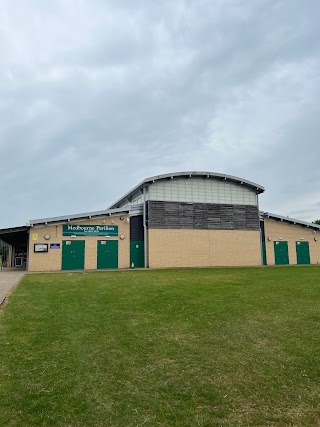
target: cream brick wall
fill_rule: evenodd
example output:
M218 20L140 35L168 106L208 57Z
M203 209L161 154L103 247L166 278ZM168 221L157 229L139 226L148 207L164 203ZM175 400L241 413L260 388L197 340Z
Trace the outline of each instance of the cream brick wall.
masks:
M187 229L183 230L171 229L148 229L149 265L152 268L165 267L195 267L218 266L248 266L261 265L260 231L222 230L193 230Z
M102 236L96 237L91 236L87 237L79 236L75 238L71 238L66 236L62 236L62 225L54 225L36 228L36 227L30 229L29 242L28 267L28 271L56 271L61 270L62 260L62 240L85 240L85 269L97 269L97 241L106 239ZM126 238L120 241L119 237L111 237L107 240L118 240L118 247L119 253L118 258L119 268L128 268L130 265L130 224L123 220L121 221L119 216L106 216L102 218L87 220L77 220L69 222L68 224L104 225L118 225L119 235L123 234ZM34 243L48 243L49 249L48 253L34 253ZM61 249L50 249L50 243L60 243ZM37 241L32 240L32 234L38 234ZM52 237L47 242L44 237L47 233ZM114 220L114 224L110 223Z
M320 263L320 234L317 230L315 234L312 229L305 227L288 223L266 218L264 222L265 224L266 247L267 263L269 265L275 265L274 248L274 241L288 241L289 261L290 264L297 264L296 247L296 241L308 241L310 250L310 260L311 264L316 264ZM268 237L272 237L272 241L268 241ZM313 240L317 236L318 241Z

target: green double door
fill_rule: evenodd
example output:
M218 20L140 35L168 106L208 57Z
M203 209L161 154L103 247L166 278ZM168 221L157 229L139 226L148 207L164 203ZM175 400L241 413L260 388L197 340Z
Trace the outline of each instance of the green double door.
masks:
M118 240L99 240L97 243L97 269L118 269Z
M310 264L310 257L309 242L305 242L299 241L297 242L296 243L296 248L297 260L297 264Z
M84 270L85 252L85 240L71 240L69 241L62 241L62 270Z
M275 241L274 244L275 264L278 265L284 265L289 264L288 244L288 242L286 241Z

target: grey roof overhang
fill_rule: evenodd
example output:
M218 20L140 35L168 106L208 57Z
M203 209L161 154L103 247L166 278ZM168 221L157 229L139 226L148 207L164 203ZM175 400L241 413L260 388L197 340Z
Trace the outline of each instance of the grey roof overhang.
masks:
M320 225L303 221L288 217L275 214L268 212L260 212L260 216L261 214L263 218L269 218L293 224L294 225L298 225L317 230L320 230Z
M9 244L14 244L16 245L21 243L25 243L27 240L29 226L22 226L18 227L15 227L0 229L0 240L1 240Z
M258 194L263 193L266 189L260 185L250 181L237 177L230 175L213 172L193 171L188 172L177 172L171 173L150 177L145 179L139 184L131 190L109 207L109 208L113 208L117 206L127 199L131 197L136 191L143 189L147 184L154 183L155 181L172 179L176 177L181 177L190 178L190 177L217 178L228 181L234 182L241 185L244 185L255 191Z
M131 209L129 206L128 208L110 209L92 212L68 215L56 217L37 219L29 221L30 226L33 227L59 224L69 222L75 220L81 220L97 218L107 216L105 215L111 216L119 214L126 214L130 213Z

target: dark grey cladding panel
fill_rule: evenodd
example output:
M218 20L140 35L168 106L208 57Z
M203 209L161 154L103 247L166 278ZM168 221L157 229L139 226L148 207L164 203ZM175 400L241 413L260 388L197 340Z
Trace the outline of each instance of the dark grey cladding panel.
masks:
M169 216L169 212L165 216L165 204L162 202L158 202L156 206L152 206L149 201L147 204L147 224L152 224L152 228L165 228L165 224L164 224L166 216Z
M256 220L257 222L258 220L258 225L260 222L259 218L257 219L257 208L254 206L247 206L246 215L246 223L247 229L255 230L256 228ZM259 212L258 211L258 215L259 217ZM259 227L260 229L260 224Z
M246 216L247 211L247 207L245 206L235 206L234 209L234 228L237 229L247 229L247 214Z
M204 224L208 223L206 228L205 226L204 229L209 228L207 229L214 230L221 229L221 208L220 210L221 205L217 204L206 204L207 215L203 220Z
M179 228L179 205L178 203L168 202L159 202L160 210L159 212L160 216L160 220L164 226L159 228ZM161 204L162 205L164 206L164 214L163 218L161 218L162 210Z
M196 229L205 229L209 228L208 225L208 218L207 205L205 204L194 204L193 207L193 228Z
M225 204L227 205L221 205L220 209L221 221L221 229L234 229L234 209L233 205L229 205Z
M179 203L179 223L181 228L189 228L189 224L193 224L193 205Z
M148 201L148 228L173 229L198 229L221 230L259 230L259 212L257 206L243 205L219 204L193 203L178 202Z

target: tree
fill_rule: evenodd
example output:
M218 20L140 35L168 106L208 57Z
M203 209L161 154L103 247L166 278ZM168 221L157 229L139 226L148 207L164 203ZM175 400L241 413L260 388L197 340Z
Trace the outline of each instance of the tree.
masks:
M316 219L318 220L313 221L314 224L320 225L320 219Z

